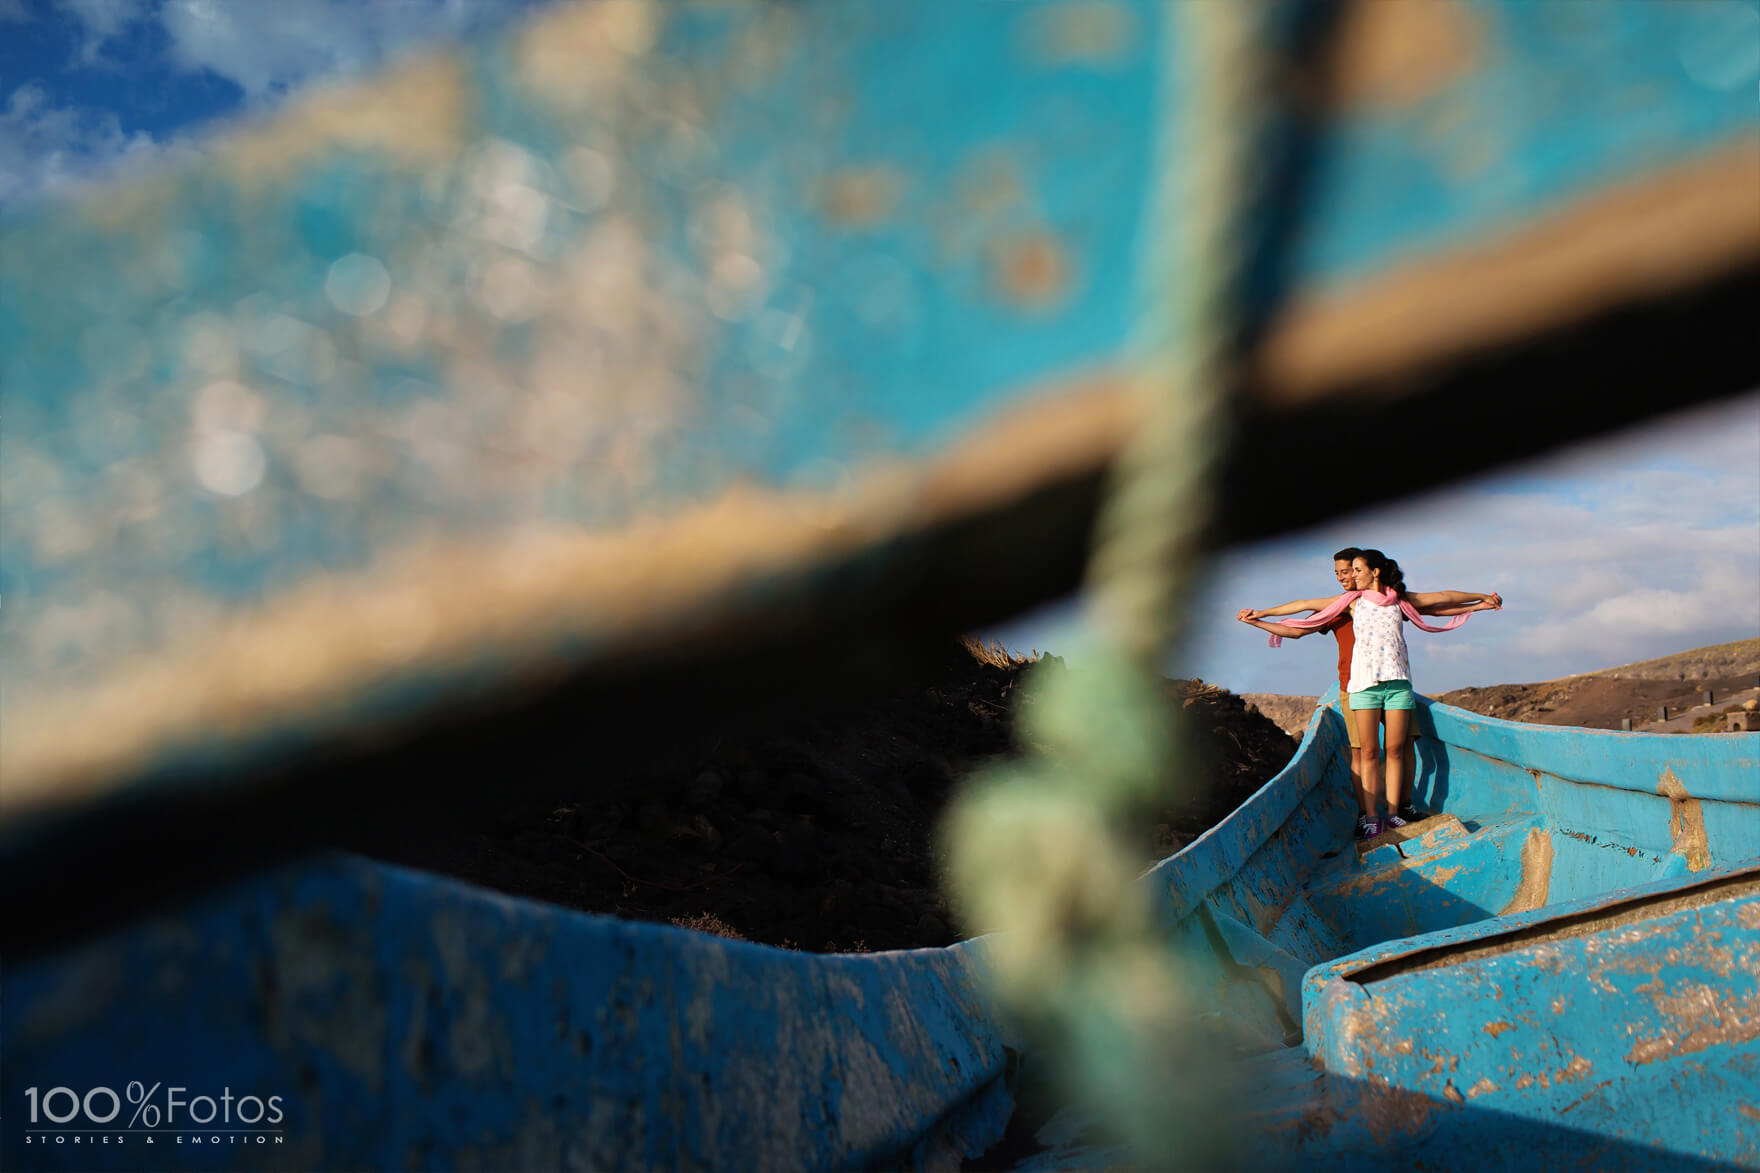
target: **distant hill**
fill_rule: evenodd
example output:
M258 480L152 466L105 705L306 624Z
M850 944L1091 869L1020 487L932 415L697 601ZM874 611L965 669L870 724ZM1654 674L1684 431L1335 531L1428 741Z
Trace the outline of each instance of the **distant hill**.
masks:
M1256 709L1291 736L1300 740L1319 697L1309 695L1270 694L1241 694L1241 699L1249 706Z
M1617 729L1628 718L1634 728L1692 729L1692 722L1677 715L1712 712L1753 695L1760 678L1760 639L1749 639L1694 649L1654 659L1543 682L1464 688L1440 694L1433 699L1490 717L1531 723ZM1318 697L1281 694L1242 694L1242 698L1294 737L1301 737ZM1713 693L1713 705L1702 704L1704 691ZM1665 706L1671 719L1664 725L1660 715Z
M1710 646L1655 659L1602 670L1587 675L1625 679L1690 681L1760 675L1760 637Z

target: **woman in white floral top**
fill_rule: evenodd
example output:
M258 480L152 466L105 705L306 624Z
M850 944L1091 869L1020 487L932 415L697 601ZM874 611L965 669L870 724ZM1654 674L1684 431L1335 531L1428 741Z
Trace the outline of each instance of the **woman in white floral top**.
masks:
M1316 630L1315 623L1339 611L1348 597L1355 637L1346 691L1362 748L1356 838L1373 839L1387 829L1400 827L1421 816L1411 802L1409 791L1411 772L1407 747L1415 701L1402 625L1408 618L1423 625L1417 615L1464 615L1473 611L1502 608L1502 598L1494 592L1449 591L1407 594L1400 566L1378 550L1362 550L1351 562L1351 586L1356 595L1297 601L1263 611L1243 609L1236 618L1279 637L1299 638ZM1301 627L1267 621L1268 617L1292 615L1299 611L1324 612L1309 620L1291 620ZM1389 812L1381 816L1379 808L1384 798ZM1385 749L1380 731L1385 723Z
M1356 635L1348 687L1364 758L1363 783L1357 832L1359 838L1373 838L1384 829L1401 827L1420 815L1411 802L1409 787L1412 773L1408 750L1411 716L1416 706L1403 627L1406 617L1398 603L1407 595L1400 565L1378 550L1366 549L1352 561L1353 587L1363 593L1350 603ZM1501 608L1502 599L1494 593L1485 593L1464 607L1465 611ZM1388 815L1378 816L1378 800L1384 793ZM1385 724L1384 749L1375 750L1383 740L1379 726Z

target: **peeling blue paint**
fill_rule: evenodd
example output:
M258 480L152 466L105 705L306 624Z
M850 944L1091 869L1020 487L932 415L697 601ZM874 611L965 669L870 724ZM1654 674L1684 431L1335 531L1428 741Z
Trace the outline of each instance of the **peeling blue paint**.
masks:
M74 1168L432 1166L812 1169L940 1166L994 1144L1011 1112L1010 1057L1026 1045L996 1014L980 980L984 943L880 955L807 955L561 910L346 856L270 872L209 895L186 909L4 972L8 1063L0 1073L6 1165ZM1742 804L1740 778L1760 736L1623 736L1612 774L1607 739L1578 730L1512 726L1429 705L1422 712L1427 798L1443 811L1400 843L1359 855L1348 840L1351 810L1337 713L1321 708L1290 765L1211 832L1146 875L1174 947L1250 1058L1240 1072L1284 1090L1250 1099L1255 1143L1288 1159L1345 1169L1474 1122L1541 1148L1587 1133L1610 1160L1641 1152L1745 1161L1760 1015L1759 841L1711 838L1705 867L1684 842L1676 877L1626 883L1636 867L1654 873L1662 844L1692 839L1691 827L1666 822L1688 787L1738 798L1693 798L1705 826L1745 827L1711 812ZM181 1150L173 1163L133 1150L30 1149L15 1126L26 1088L120 1086L136 1081L283 1098L288 1114L283 1148ZM1599 825L1622 794L1656 826L1630 826L1613 850L1563 834L1571 825ZM1488 754L1515 746L1560 772L1540 786L1521 764ZM1576 857L1524 850L1538 841L1581 844ZM1537 895L1534 908L1498 916L1517 888Z
M999 1136L1012 1102L1003 1078L1012 1037L992 1012L976 973L983 943L902 953L824 957L722 940L678 929L577 914L350 857L331 857L259 877L207 897L180 917L150 922L48 961L8 967L4 984L8 1023L6 1167L103 1168L88 1149L23 1147L20 1126L25 1087L124 1087L128 1081L284 1098L284 1146L166 1150L137 1144L116 1167L283 1168L424 1166L810 1169L889 1167L980 1152Z
M194 615L216 633L325 582L356 586L439 534L477 562L487 538L531 523L606 532L716 503L731 485L828 490L876 462L920 459L1057 380L1119 363L1142 312L1134 281L1170 224L1143 219L1154 149L1180 69L1149 0L1111 5L908 5L840 6L657 9L653 38L601 36L595 8L542 15L545 31L611 55L558 77L520 32L428 62L413 92L382 80L368 98L404 104L396 135L271 124L234 142L242 153L0 231L0 407L4 413L7 748L34 736L44 801L105 801L77 788L226 783L251 767L516 683L535 668L588 663L629 616L541 610L510 647L501 628L404 632L375 660L334 652L307 693L283 684L306 661L268 662L255 703L221 720L194 703L93 760L84 690L132 663L180 664ZM328 857L257 875L162 916L4 970L0 1161L8 1168L615 1167L797 1169L944 1166L995 1141L1011 1106L1010 1056L1024 1047L984 994L981 943L899 954L821 958L567 912L360 860ZM1597 1166L1759 1161L1751 861L1760 856L1760 736L1670 737L1525 727L1426 704L1418 715L1416 797L1448 818L1357 854L1337 713L1317 712L1295 760L1232 817L1145 877L1169 940L1238 1037L1248 1137L1266 1163L1361 1169L1402 1158L1450 1169L1570 1157ZM1323 294L1554 213L1630 181L1750 147L1759 120L1749 82L1728 86L1691 65L1709 6L1585 6L1439 2L1379 10L1462 15L1467 55L1427 74L1418 93L1339 109L1294 271L1300 289ZM88 1146L25 1131L27 1088L127 1091L131 1085L280 1098L288 1113L279 1144ZM320 291L340 251L372 252L410 303L377 318ZM582 297L598 307L590 355L572 349ZM1073 13L1082 35L1044 40L1032 23ZM0 851L33 833L29 811L0 823ZM570 399L596 363L609 400ZM155 705L182 685L176 674L141 678ZM716 301L757 268L754 303ZM690 73L712 65L726 89L707 97ZM1061 167L1073 143L1092 149L1093 167ZM39 701L65 723L16 719ZM559 419L579 442L547 449ZM604 324L640 304L637 326Z

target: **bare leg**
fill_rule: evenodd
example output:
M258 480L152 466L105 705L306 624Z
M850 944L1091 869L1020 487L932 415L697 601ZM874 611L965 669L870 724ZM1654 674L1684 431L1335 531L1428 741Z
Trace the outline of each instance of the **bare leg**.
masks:
M1382 764L1379 752L1379 725L1382 711L1371 709L1357 709L1352 712L1358 725L1361 761L1358 800L1361 815L1372 815L1376 813L1377 801L1382 788Z
M1349 772L1361 815L1373 813L1375 792L1365 788L1363 773L1364 758L1360 745L1347 745L1346 750ZM1357 719L1349 704L1349 695L1342 681L1340 687L1340 710L1351 735L1351 739L1357 739Z
M1374 792L1366 788L1363 776L1363 762L1361 750L1357 747L1346 746L1346 753L1353 790L1359 806L1359 813L1371 813Z
M1353 774L1360 814L1371 815L1375 813L1378 795L1378 785L1374 779L1378 777L1376 763L1360 748L1353 751L1355 767Z
M1394 812L1407 799L1410 776L1408 740L1412 711L1388 709L1386 713L1386 749L1385 792L1389 810Z

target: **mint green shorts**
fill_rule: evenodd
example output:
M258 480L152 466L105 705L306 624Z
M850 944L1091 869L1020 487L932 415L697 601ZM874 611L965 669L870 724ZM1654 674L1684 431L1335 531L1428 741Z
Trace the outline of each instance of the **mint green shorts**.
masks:
M1350 705L1353 710L1415 710L1415 695L1409 680L1399 679L1380 682L1363 691L1350 692Z

